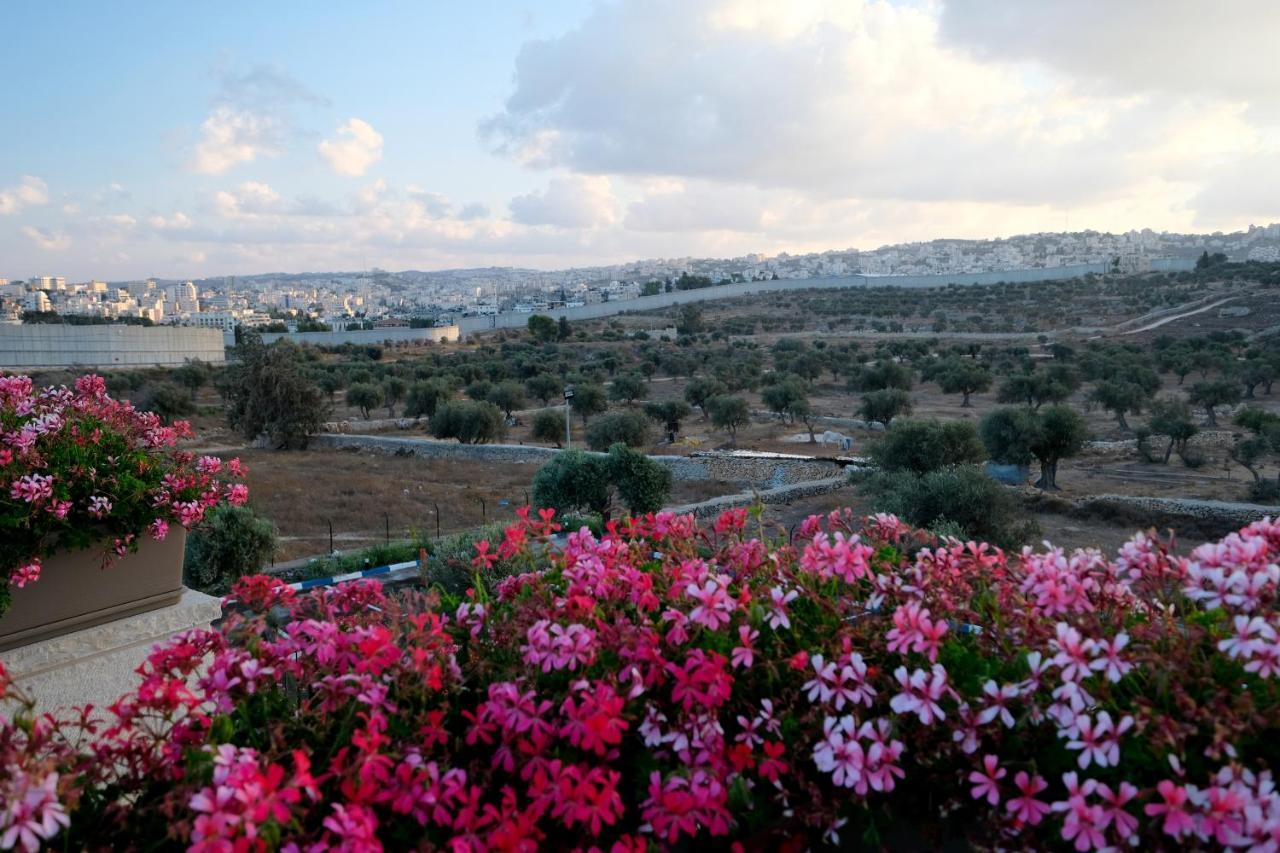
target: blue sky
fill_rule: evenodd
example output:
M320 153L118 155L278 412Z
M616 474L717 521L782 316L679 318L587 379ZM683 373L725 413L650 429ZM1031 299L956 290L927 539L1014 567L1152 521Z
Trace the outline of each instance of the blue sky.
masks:
M1061 10L999 0L891 3L844 0L781 4L764 0L564 0L552 3L109 3L5 4L0 26L12 36L0 56L0 116L0 278L47 274L115 279L365 267L436 268L496 263L554 267L653 257L821 250L945 236L987 236L1057 228L1068 214L1075 227L1211 230L1280 218L1280 159L1274 102L1280 79L1268 48L1239 43L1280 29L1276 4L1246 0L1206 23L1191 4L1116 6L1085 0ZM1192 68L1169 48L1193 36L1208 45L1231 40L1233 51Z

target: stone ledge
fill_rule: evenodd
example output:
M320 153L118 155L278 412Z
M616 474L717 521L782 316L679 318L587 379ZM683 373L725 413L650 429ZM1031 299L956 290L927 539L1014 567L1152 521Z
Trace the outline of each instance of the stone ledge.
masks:
M145 659L152 646L181 631L194 627L206 627L221 616L220 599L188 589L176 604L47 640L12 649L0 655L15 682L37 699L41 709L50 710L58 707L91 703L104 707L114 701L137 681L134 671Z

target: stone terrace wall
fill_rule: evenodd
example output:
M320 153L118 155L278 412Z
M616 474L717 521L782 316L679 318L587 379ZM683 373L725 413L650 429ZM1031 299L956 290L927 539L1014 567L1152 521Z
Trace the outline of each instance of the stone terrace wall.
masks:
M843 476L840 466L832 462L798 459L748 458L709 454L697 456L654 455L649 457L670 469L674 479L682 481L717 480L748 483L756 487L768 489L805 482ZM546 464L561 450L536 446L496 444L482 445L462 445L455 442L408 437L336 434L322 434L312 437L311 446L318 448L349 449L393 455L414 455L422 458L481 461L503 464Z
M1168 526L1184 532L1198 532L1207 538L1218 538L1265 517L1280 517L1280 506L1268 506L1256 504L1182 498L1168 498L1103 494L1074 501L1078 509L1089 513L1104 514L1113 518L1118 516L1126 521L1163 527Z
M747 492L713 498L706 501L671 508L671 511L681 514L691 513L698 518L714 517L730 509L753 505L757 500L764 505L782 504L803 498L837 491L849 485L850 481L845 475L835 477L801 482L757 492Z

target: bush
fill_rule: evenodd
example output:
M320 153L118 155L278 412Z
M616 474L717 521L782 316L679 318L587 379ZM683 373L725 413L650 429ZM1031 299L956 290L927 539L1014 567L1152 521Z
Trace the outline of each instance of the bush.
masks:
M1096 552L1005 554L982 544L942 543L887 516L856 523L848 510L803 521L793 542L752 538L744 511L729 512L701 531L691 518L665 517L551 545L554 525L535 518L458 554L474 593L390 594L371 580L301 595L268 577L242 579L233 590L247 613L229 615L216 630L188 630L153 650L132 691L91 725L74 713L42 717L0 668L0 689L11 701L0 721L0 753L9 801L1 819L27 833L29 849L129 849L144 845L358 849L706 848L999 849L1268 847L1280 818L1271 775L1280 762L1280 679L1276 661L1278 525L1264 520L1182 557L1167 542L1139 535L1114 562Z
M609 451L608 466L610 475L617 489L618 495L633 516L655 512L661 509L670 493L672 478L670 470L663 465L650 459L644 454L631 449L620 443L612 446Z
M533 503L535 507L555 509L559 513L586 512L604 515L608 513L612 489L606 460L602 457L576 450L562 452L536 473L533 482Z
M370 410L380 404L383 399L383 393L380 387L372 383L357 383L347 389L345 399L347 405L358 408L363 418L368 419L370 415Z
M617 442L633 447L643 447L649 443L649 431L648 422L642 414L632 411L607 413L592 421L586 431L586 443L593 450L602 452L607 450Z
M487 402L467 401L452 401L438 406L430 421L430 434L439 439L456 438L461 444L483 444L495 441L505 435L505 425L502 413L497 407Z
M672 475L666 467L619 443L611 447L607 456L574 451L563 452L536 473L533 483L533 505L540 508L552 508L561 514L584 511L608 518L616 489L617 496L633 515L658 511L668 497Z
M985 461L987 455L973 425L965 421L943 421L936 419L901 419L869 448L870 457L880 469L887 471L906 470L921 474L948 466Z
M223 370L218 385L225 401L229 425L251 441L266 433L277 449L305 449L311 435L318 432L328 412L321 391L304 369L306 359L300 347L285 340L278 341L268 348L254 332L246 332L235 350L236 359Z
M1023 516L1015 496L975 465L959 465L934 470L921 474L904 470L873 475L861 489L870 496L875 510L895 514L918 526L932 528L947 521L965 531L965 538L982 539L1007 548L1023 545L1034 532L1034 525Z
M533 418L531 428L531 436L534 440L553 443L557 447L561 447L566 431L565 418L563 412L558 409L545 409L536 413Z
M447 401L452 397L452 390L445 382L438 380L420 380L412 384L408 391L405 404L404 415L411 418L428 417L433 416L440 403Z
M912 408L910 396L907 391L894 388L872 391L863 395L860 407L860 412L864 419L889 425L896 416L910 413Z
M221 506L207 514L204 521L192 530L187 541L184 564L184 582L188 587L213 595L222 596L229 592L234 582L243 576L257 574L268 564L276 548L276 529L270 521L259 516L249 506Z

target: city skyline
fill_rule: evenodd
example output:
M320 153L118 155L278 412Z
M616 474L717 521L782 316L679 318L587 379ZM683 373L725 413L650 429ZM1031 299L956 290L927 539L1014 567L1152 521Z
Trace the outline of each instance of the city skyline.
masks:
M179 21L157 5L127 17L91 4L71 4L59 16L37 7L6 9L3 18L25 37L0 59L7 81L0 103L16 129L0 142L0 266L10 275L52 273L80 279L180 278L329 269L439 269L510 266L547 270L659 258L801 253L944 238L972 239L1059 230L1227 232L1280 219L1279 116L1265 98L1280 76L1260 41L1280 23L1280 11L1264 3L1238 3L1205 21L1195 4L1081 4L1051 9L995 2L774 4L716 0L687 4L562 2L525 7L489 4L465 12L394 3L316 13L301 6L237 7L239 13L188 10ZM1208 49L1197 62L1178 51L1195 43ZM1229 43L1233 62L1211 61Z

